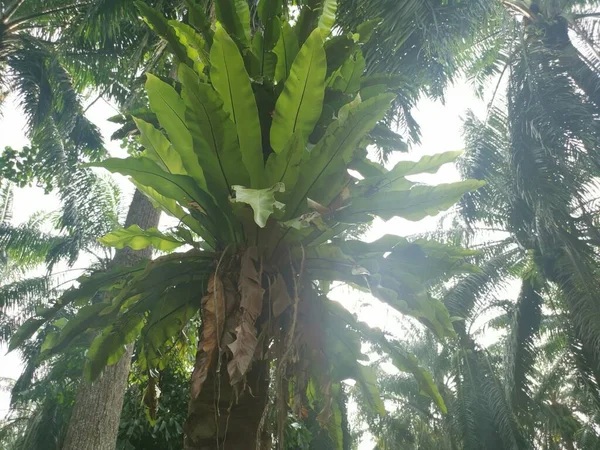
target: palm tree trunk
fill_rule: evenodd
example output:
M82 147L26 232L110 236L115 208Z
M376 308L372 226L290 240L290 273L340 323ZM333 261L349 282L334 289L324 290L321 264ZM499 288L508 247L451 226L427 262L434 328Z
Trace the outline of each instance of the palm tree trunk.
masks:
M129 374L133 345L129 345L124 355L117 364L107 367L99 378L92 383L81 382L68 428L63 450L115 450L120 417ZM136 190L128 212L125 227L136 224L144 229L158 226L160 210L154 208L149 200L140 192ZM151 248L138 251L134 251L126 247L115 254L112 264L123 266L134 265L142 260L151 258Z
M259 431L268 399L269 379L268 365L263 362L255 362L253 367L247 374L246 386L243 392L237 392L240 387L232 387L229 381L226 362L222 361L221 370L215 369L210 371L197 398L190 400L188 419L185 426L185 450L255 450L272 448L264 444L269 440L267 434Z

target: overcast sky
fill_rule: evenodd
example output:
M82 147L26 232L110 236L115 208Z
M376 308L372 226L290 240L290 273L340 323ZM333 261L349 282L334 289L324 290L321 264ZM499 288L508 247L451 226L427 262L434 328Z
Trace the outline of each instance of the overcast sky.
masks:
M463 149L462 128L462 119L469 108L482 117L485 112L485 103L473 95L472 90L466 83L460 82L448 90L445 105L426 99L419 102L414 115L422 130L422 142L409 153L396 155L390 162L390 167L402 159L415 160L424 155ZM332 292L332 297L341 301L370 325L378 327L388 331L401 332L401 320L384 305L368 296L362 296L350 291L346 288L338 288ZM13 220L15 225L23 222L35 212L56 210L58 202L54 195L44 195L41 189L34 187L16 190L15 195ZM25 137L25 119L15 102L10 96L3 110L3 115L0 119L0 150L9 145L17 149L28 143ZM386 222L378 219L366 237L369 242L387 234L394 234L406 236L434 229L437 218L427 218L415 223L397 218ZM118 142L109 142L110 136L116 127L105 119L117 113L110 105L103 101L99 101L88 111L88 117L101 128L109 151L115 156L125 156ZM6 355L6 348L0 348L0 378L6 377L15 379L20 374L21 366L18 354L14 352ZM455 167L449 164L442 167L438 174L419 176L418 181L434 184L458 181L459 177ZM0 419L8 411L9 393L0 392ZM122 187L128 196L127 204L133 191L131 184L120 177ZM369 449L371 444L365 443L361 448Z

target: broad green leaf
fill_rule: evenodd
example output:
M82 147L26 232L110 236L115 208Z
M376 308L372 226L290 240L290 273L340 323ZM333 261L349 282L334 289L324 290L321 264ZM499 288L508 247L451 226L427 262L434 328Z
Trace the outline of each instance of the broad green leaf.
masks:
M199 4L199 0L184 0L188 8L189 20L190 25L200 32L201 32L209 48L212 46L213 37L213 33L210 20L207 16L203 5Z
M312 247L318 246L334 238L342 233L350 227L346 224L337 224L330 227L323 231L319 231L314 234L310 236L305 240L303 242L304 245L309 245Z
M174 149L170 141L158 130L152 125L140 119L134 118L135 123L140 133L140 142L145 148L147 157L151 159L166 171L175 174L187 174L184 168L180 155Z
M68 319L66 317L62 317L62 318L55 320L51 325L60 329L64 328L64 326L68 323Z
M465 258L475 256L480 254L480 251L460 247L443 243L433 240L419 238L412 241L412 245L418 245L424 252L428 258L434 258L437 260L442 260L447 262L450 264L454 264L465 259Z
M244 47L249 47L251 37L250 20L250 12L247 0L215 0L214 4L215 6L216 17L218 21L225 29L229 35L233 37Z
M42 325L50 321L66 306L83 300L88 301L98 292L107 290L124 278L142 272L147 264L145 260L138 265L129 267L115 267L110 270L96 272L91 275L83 275L76 280L81 284L76 288L71 288L64 292L55 304L51 307L36 312L36 317L33 317L24 322L11 337L9 344L9 351L13 350L35 334Z
M210 234L215 237L221 235L227 223L221 211L215 204L211 196L201 189L191 177L166 173L150 159L144 157L123 159L109 158L101 162L89 165L105 168L112 172L116 172L131 177L141 185L151 187L161 195L175 200L181 205L195 212L202 224ZM214 241L204 232L202 236L213 246Z
M357 363L354 373L354 378L358 383L365 398L366 399L371 410L381 416L385 416L387 413L378 388L378 382L375 370L373 368Z
M370 176L360 181L356 187L355 191L365 193L365 195L372 195L378 192L383 192L408 190L415 184L404 177L424 173L435 173L443 165L455 161L462 152L446 152L438 154L423 156L419 161L401 161L396 164L393 169L383 174L374 176Z
M294 30L298 40L299 45L303 44L313 30L317 27L321 9L321 0L306 0L300 5L298 18L294 26Z
M117 304L117 309L121 310L121 315L115 320L114 315L108 314L101 317L106 323L94 323L94 329L104 328L103 332L95 339L87 353L88 361L85 370L85 374L88 379L94 379L106 365L114 364L120 359L125 345L133 341L139 335L145 319L152 312L157 310L159 302L165 291L171 292L172 286L181 286L198 281L204 282L214 271L211 261L214 256L208 258L195 250L184 254L178 253L164 256L155 260L148 264L144 273L134 279L129 285L132 289L129 295L130 299L122 298ZM195 284L197 293L202 291L202 285Z
M67 347L71 343L73 339L91 327L94 322L99 321L105 326L109 323L107 318L100 318L99 314L108 304L103 302L84 306L79 309L75 317L71 318L64 328L62 328L58 336L51 338L51 341L45 347L49 353L56 353Z
M206 231L197 220L194 219L189 213L185 212L181 206L174 199L166 197L160 194L154 189L152 188L133 181L137 188L139 190L147 196L156 208L159 208L177 219L182 223L183 223L190 229L200 236L206 236Z
M389 342L380 330L369 327L366 323L358 321L355 316L338 303L333 301L325 303L334 316L344 321L351 327L361 332L363 338L379 344L384 351L391 359L393 364L401 371L411 373L415 378L419 385L422 394L429 396L440 409L443 413L447 413L447 408L431 375L427 370L419 366L417 358L413 355L409 354L399 347Z
M352 100L344 104L339 109L337 114L340 124L347 120L349 113L359 105L362 103L362 99L360 95L356 95Z
M206 191L207 189L205 177L197 157L193 149L192 137L185 123L185 114L186 108L183 100L177 93L173 87L153 75L149 74L147 76L146 89L148 96L151 109L156 115L161 126L165 129L174 149L180 156L187 173L190 177L194 179L200 188Z
M405 237L387 234L372 242L368 243L361 240L347 240L340 244L344 253L350 255L357 257L366 257L374 254L378 254L382 255L392 251L397 245L407 245L408 241Z
M179 78L182 83L182 96L187 107L186 112L186 122L192 134L195 152L206 176L207 182L213 196L218 201L222 208L229 208L230 204L228 199L231 193L231 186L235 184L250 185L250 178L244 164L238 143L236 129L228 114L223 109L223 103L221 99L211 86L201 82L197 75L185 65L181 65L179 69Z
M441 411L445 414L447 413L447 408L443 399L435 383L431 374L425 369L419 365L416 357L404 351L398 347L388 343L384 348L396 368L402 371L411 373L415 378L419 386L421 394L426 395L431 398Z
M294 60L299 51L299 46L297 37L293 30L287 21L283 21L278 41L273 52L276 54L277 58L275 74L275 81L280 82L285 81L288 77Z
M107 271L97 271L90 275L81 276L77 280L79 283L79 287L67 290L58 301L56 305L64 306L72 303L76 305L87 303L99 292L105 292L120 284L124 280L138 275L143 272L149 261L144 260L135 266L129 267L116 267ZM37 314L45 317L52 318L52 315Z
M330 85L332 88L348 94L355 94L360 88L360 80L363 74L365 67L365 61L361 51L357 51L352 57L348 58L332 78Z
M104 329L101 334L96 337L90 346L86 355L88 359L87 363L84 369L84 375L87 380L92 381L96 379L101 373L105 366L116 364L121 358L125 352L126 345L131 343L139 336L144 324L144 312L137 312L135 313L121 315L115 324Z
M258 5L258 16L264 28L264 47L265 51L272 51L274 48L279 38L281 27L279 17L283 11L283 0L261 0Z
M351 223L356 218L360 218L367 214L376 215L386 220L396 216L415 221L419 220L427 216L433 216L451 207L467 192L475 190L486 183L476 180L468 180L461 182L431 186L418 185L409 190L393 192L382 192L371 196L352 199L351 204L339 212L336 218L342 222Z
M141 333L144 362L146 366L144 369L164 369L165 362L165 352L161 351L162 347L178 336L198 310L200 305L199 300L201 287L196 283L186 283L175 286L164 295L150 313L148 320Z
M23 323L11 337L9 343L8 351L10 352L14 350L20 346L26 341L34 335L43 324L47 322L47 319L43 318L37 318L33 317L35 318L30 318Z
M430 240L418 239L411 242L398 243L391 252L387 260L391 263L394 263L396 268L400 270L418 275L423 275L421 278L425 281L424 275L428 276L427 281L438 278L446 278L461 273L478 271L477 267L470 263L467 258L477 255L477 251L470 250L445 244Z
M436 337L443 341L446 337L455 338L456 334L451 322L449 319L449 314L443 303L425 293L422 295L416 296L408 302L408 309L403 313L413 316L419 320L433 332Z
M315 267L318 265L324 267L336 265L337 266L344 266L348 268L348 270L353 270L356 266L355 260L350 256L344 253L338 245L332 244L324 244L304 251L306 261ZM302 255L301 251L295 250L299 253L294 255L296 256Z
M361 87L360 91L361 97L365 100L374 96L379 95L384 92L396 92L400 90L405 89L413 83L403 75L393 74L377 74L375 75L363 76L361 80Z
M285 205L275 199L275 193L282 192L285 190L283 183L277 183L271 187L266 189L251 189L240 186L233 186L235 194L234 202L245 203L251 206L254 212L254 221L259 227L264 228L269 217L274 213L276 209L282 210Z
M144 21L154 32L168 43L170 49L175 55L179 62L187 63L187 56L185 50L180 44L175 33L168 23L164 16L159 12L141 1L134 1L135 5L140 12Z
M299 43L303 44L310 34L315 29L319 29L323 38L328 37L335 22L335 17L337 9L337 0L308 0L303 2L300 11L295 27L296 34L297 34Z
M264 26L268 25L268 21L274 17L278 16L282 13L283 9L283 0L259 0L257 10L259 18Z
M414 162L412 161L399 161L390 172L392 174L396 176L403 176L414 175L422 173L436 173L442 165L453 162L462 154L462 151L452 151L448 152L440 153L432 155L425 155L419 160Z
M253 51L256 56L258 63L258 67L255 69L257 74L268 79L273 79L275 75L277 57L273 51L268 49L265 40L264 33L260 29L254 36L252 43Z
M250 175L252 188L260 185L264 169L261 131L256 103L248 74L244 66L244 62L237 47L222 26L217 24L214 41L211 51L211 80L215 89L219 94L224 104L224 110L229 113L236 127L242 159Z
M437 321L441 324L443 328L443 332L442 336L456 337L457 335L453 325L453 321L451 319L450 314L443 302L437 299L433 299L433 306L435 310L436 316Z
M326 53L327 63L327 78L328 78L356 53L359 47L351 36L346 34L335 36L325 41L324 48Z
M384 20L380 18L375 18L362 23L356 27L356 32L359 37L359 42L364 44L368 42L371 38L376 29Z
M353 170L359 172L364 178L375 177L386 174L388 172L383 165L370 160L365 157L355 157L350 163L348 167Z
M265 186L271 186L276 183L281 182L291 190L297 182L300 170L300 164L306 152L306 141L296 132L289 140L280 153L272 153L268 159L265 168Z
M121 173L122 175L131 176L136 182L154 189L162 195L176 200L180 205L190 208L196 208L195 203L200 207L204 209L214 211L216 208L207 193L202 191L196 184L192 178L182 175L171 174L163 170L151 160L145 157L134 158L130 157L125 159L113 158L108 158L101 162L89 164L90 166L101 167L105 168L112 172Z
M114 231L97 240L107 246L120 249L126 246L138 251L151 245L151 246L161 251L170 251L185 244L185 242L180 241L173 237L166 235L155 228L151 228L143 231L137 224L132 226Z
M186 50L187 55L192 62L194 69L198 75L203 76L203 72L205 67L210 65L210 61L208 49L206 42L203 37L190 26L178 21L172 20L168 23L174 30L179 41Z
M319 31L315 30L309 37L301 48L292 65L290 74L285 82L283 91L277 101L270 133L271 146L276 153L281 152L293 134L299 132L305 139L309 136L321 114L325 89L324 84L326 69L325 51L323 49L323 42Z
M287 218L296 217L307 197L320 202L319 193L314 191L313 187L322 180L325 186L325 181L332 173L336 174L343 171L342 167L349 163L358 144L364 136L387 112L394 96L390 94L384 94L359 104L349 111L346 120L337 120L330 125L326 134L310 152L310 156L303 161L300 176L291 196L286 213Z
M318 28L321 33L323 38L328 37L335 22L336 15L337 9L337 0L321 0L321 13L318 24Z
M338 403L339 399L334 398L332 403L331 410L331 415L327 429L328 429L330 437L332 440L336 450L344 450L344 445L343 428L344 430L342 412ZM338 389L339 392L339 386Z
M341 281L353 283L357 281L357 277L362 277L365 271L351 256L344 254L340 248L336 245L330 244L324 244L318 246L312 247L305 252L306 269L310 273L317 279L322 280L336 281Z
M40 353L43 354L45 353L52 348L55 344L57 339L58 339L59 333L55 331L48 333L45 338L40 349Z
M421 251L420 246L407 242L404 238L389 235L371 244L358 241L353 241L341 244L341 250L334 245L321 245L315 249L311 248L306 255L306 269L315 279L342 281L369 291L375 296L400 312L417 318L442 339L455 336L447 311L443 305L428 294L426 287L439 278L421 276L430 270L430 265L421 263L417 253L414 274L411 265L410 254ZM384 258L382 254L390 252L394 254L398 248L405 248L407 259L406 264L399 264L391 256ZM440 264L443 267L452 267L452 262ZM425 260L429 259L423 254ZM432 261L432 266L437 263Z

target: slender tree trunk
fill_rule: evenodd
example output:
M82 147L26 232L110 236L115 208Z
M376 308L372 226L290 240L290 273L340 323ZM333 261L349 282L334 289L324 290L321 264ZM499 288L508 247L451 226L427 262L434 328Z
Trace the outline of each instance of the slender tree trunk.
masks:
M67 432L63 450L115 450L120 417L129 374L133 345L129 345L124 355L117 364L107 367L99 378L93 383L81 382ZM160 210L154 208L151 203L143 194L136 190L128 212L125 227L136 224L144 229L158 226ZM112 264L122 266L133 265L144 259L151 259L151 247L137 252L127 248L116 252Z
M264 447L264 435L257 436L268 399L269 376L267 363L261 362L255 362L253 368L247 373L247 382L245 390L240 393L230 385L226 362L224 360L218 375L215 369L210 371L198 397L190 402L188 418L185 428L186 435L184 449L189 450L259 450Z

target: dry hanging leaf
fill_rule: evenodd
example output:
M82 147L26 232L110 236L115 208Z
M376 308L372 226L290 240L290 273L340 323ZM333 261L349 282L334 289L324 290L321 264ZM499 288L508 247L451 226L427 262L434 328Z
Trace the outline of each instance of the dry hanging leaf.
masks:
M240 322L236 330L236 340L228 346L232 353L232 358L228 364L228 369L231 385L235 384L241 381L249 369L255 354L257 343L257 332L254 323L262 311L264 292L261 283L262 273L256 268L259 261L257 247L249 247L242 256L240 274L238 285L241 298L240 306L241 310Z
M202 299L201 311L203 324L202 337L202 349L207 352L212 351L218 346L219 335L223 329L223 324L225 320L225 306L224 289L223 284L219 277L212 275L209 281L207 293Z
M157 386L156 378L150 376L143 398L143 402L146 408L146 411L151 422L155 422L157 418L158 404L159 390Z
M231 385L236 384L241 381L251 365L256 349L257 344L256 329L248 320L242 320L240 324L236 329L237 338L229 347L233 355L232 359L228 364L228 369Z
M223 283L218 276L213 275L209 280L207 293L201 300L202 333L198 348L194 370L192 376L192 383L191 390L193 399L197 398L208 375L208 372L214 362L222 332L225 319L225 304Z
M278 274L275 280L272 284L270 288L270 295L272 302L272 308L274 317L277 317L283 313L292 303L286 284L282 275Z
M240 275L238 285L241 296L241 308L250 315L253 323L260 314L262 310L262 303L264 295L264 290L261 285L261 275L256 267L258 260L258 256L256 247L249 247L242 257Z

